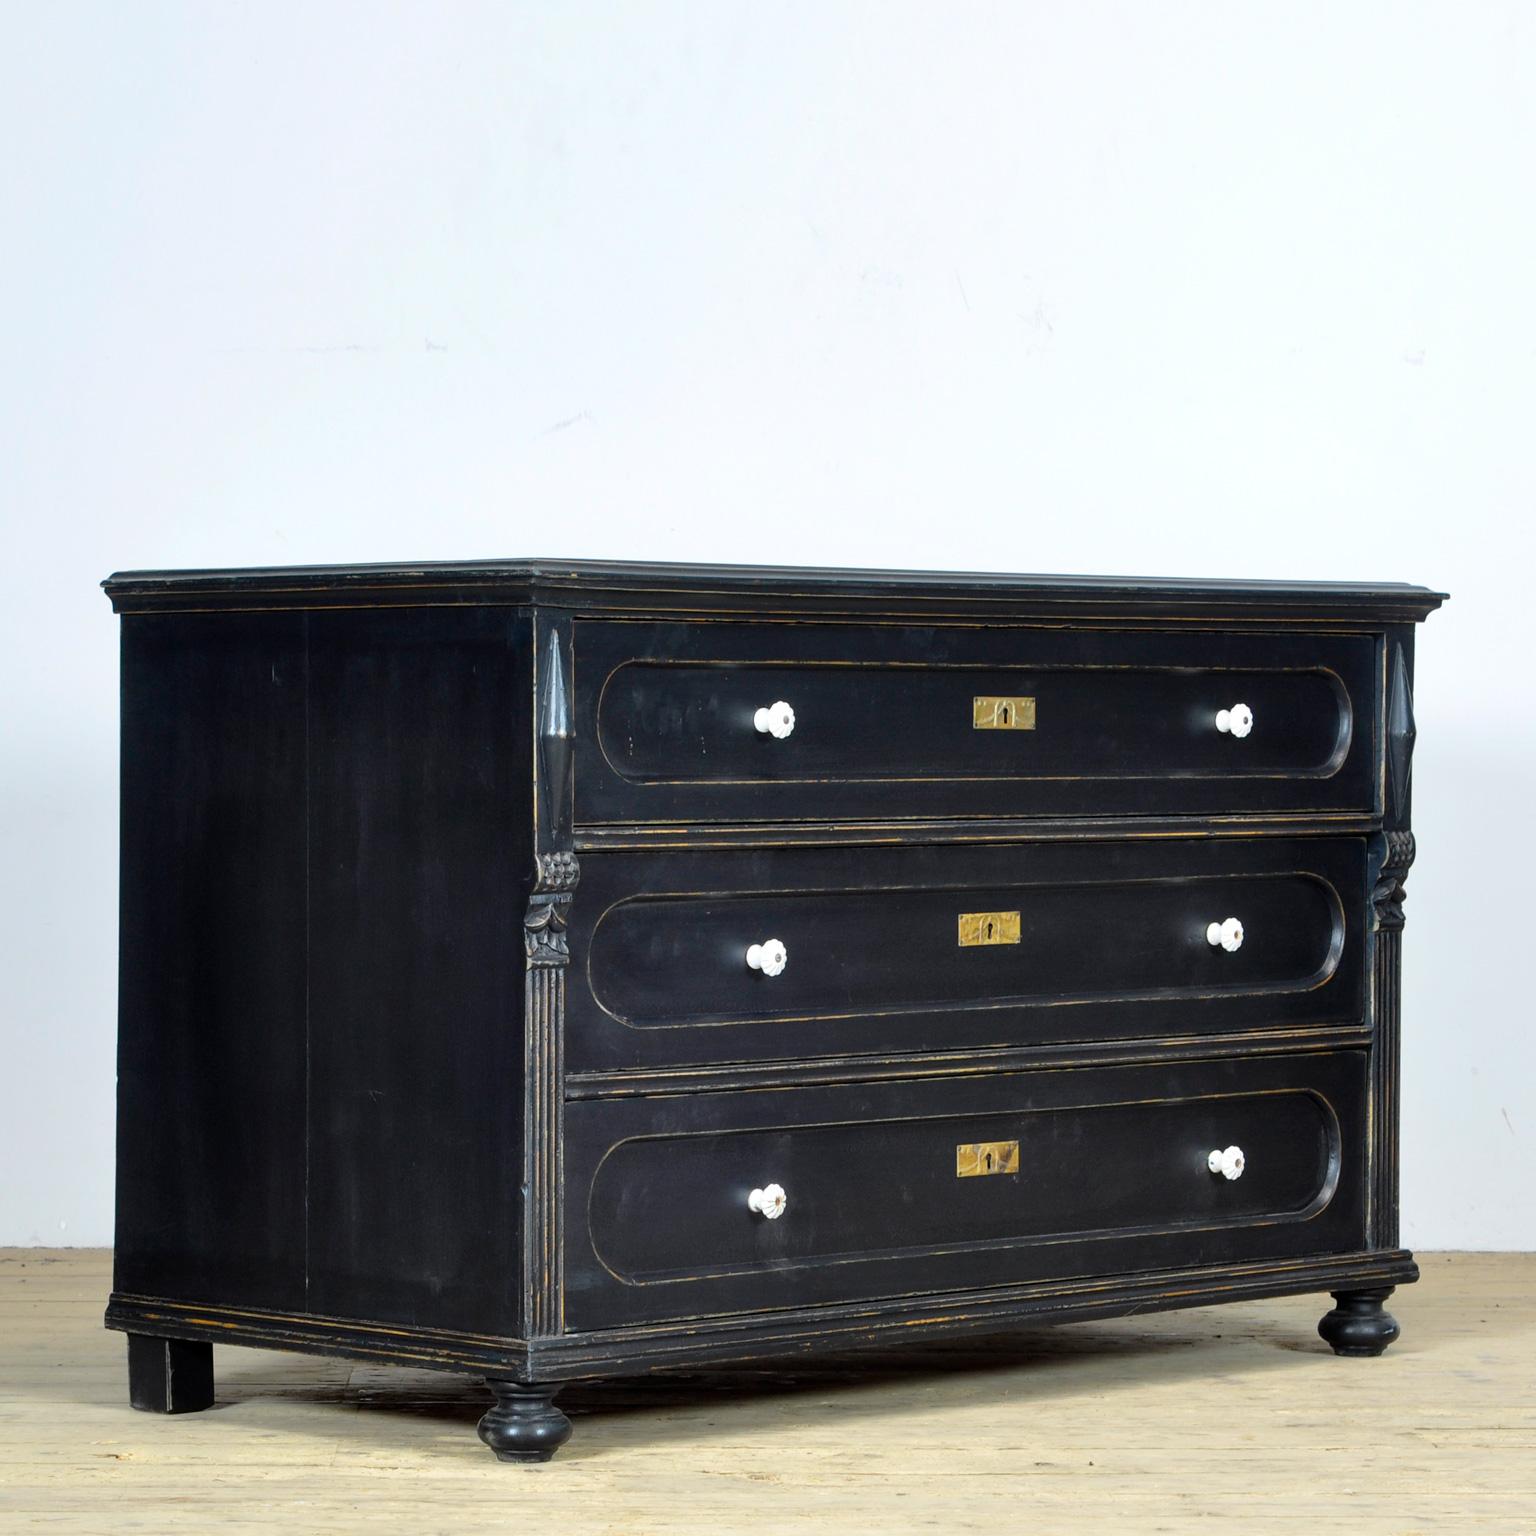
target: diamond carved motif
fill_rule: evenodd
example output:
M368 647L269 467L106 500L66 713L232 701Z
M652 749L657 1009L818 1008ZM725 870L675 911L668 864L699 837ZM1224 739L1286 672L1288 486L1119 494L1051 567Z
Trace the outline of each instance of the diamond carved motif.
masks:
M1387 745L1391 810L1395 817L1401 816L1405 809L1412 767L1412 756L1416 734L1407 664L1401 645L1395 647L1388 701L1387 726Z

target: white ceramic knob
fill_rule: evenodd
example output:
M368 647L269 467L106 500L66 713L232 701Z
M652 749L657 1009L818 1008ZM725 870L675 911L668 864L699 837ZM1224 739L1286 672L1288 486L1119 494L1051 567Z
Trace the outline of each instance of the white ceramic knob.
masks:
M1212 1150L1208 1157L1208 1167L1211 1173L1221 1175L1229 1181L1240 1179L1244 1171L1246 1159L1243 1150L1234 1144L1221 1150Z
M761 971L766 977L776 977L784 971L787 963L787 948L779 939L770 939L758 944L751 945L746 952L746 960L749 967Z
M775 1220L784 1213L787 1203L787 1195L783 1187L775 1183L770 1183L764 1187L752 1190L748 1198L749 1209L769 1220Z
M1246 737L1252 730L1254 719L1251 709L1244 703L1236 703L1228 709L1218 711L1215 721L1218 731L1229 734L1238 739Z
M754 726L759 733L768 734L777 739L787 738L793 731L795 723L795 713L790 704L781 700L768 707L760 707L755 711Z
M1207 942L1214 947L1218 946L1228 952L1235 952L1240 949L1244 941L1244 927L1240 920L1235 917L1230 917L1222 922L1211 922L1206 929Z

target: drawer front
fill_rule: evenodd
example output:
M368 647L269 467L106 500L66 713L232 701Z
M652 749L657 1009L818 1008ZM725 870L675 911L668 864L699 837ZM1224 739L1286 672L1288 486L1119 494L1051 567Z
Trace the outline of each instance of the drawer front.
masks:
M882 818L1372 810L1376 803L1377 642L1373 636L1332 633L1241 633L791 624L577 622L573 641L577 722L576 817L582 824ZM1246 705L1252 728L1231 729L1218 728L1221 715Z
M997 1075L982 1078L573 1103L566 1108L566 1319L572 1329L1097 1274L1353 1251L1364 1246L1365 1053L1343 1051L1274 1058Z
M1364 840L1356 838L1236 837L968 846L588 854L571 916L566 1062L572 1072L1004 1047L1100 1039L1227 1034L1246 1028L1357 1022L1363 1015ZM1240 945L1210 929L1235 918L1243 926Z

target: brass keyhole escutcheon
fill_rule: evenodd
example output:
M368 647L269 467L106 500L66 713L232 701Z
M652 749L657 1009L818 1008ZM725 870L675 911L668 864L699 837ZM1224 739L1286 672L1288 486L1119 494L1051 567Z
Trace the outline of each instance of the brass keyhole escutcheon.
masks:
M973 725L974 729L1033 731L1036 727L1036 699L1031 696L973 696Z
M973 1144L961 1144L956 1147L956 1177L960 1178L1019 1173L1020 1149L1018 1140Z
M1004 912L963 913L958 915L958 945L964 947L1020 943L1021 933L1020 912Z

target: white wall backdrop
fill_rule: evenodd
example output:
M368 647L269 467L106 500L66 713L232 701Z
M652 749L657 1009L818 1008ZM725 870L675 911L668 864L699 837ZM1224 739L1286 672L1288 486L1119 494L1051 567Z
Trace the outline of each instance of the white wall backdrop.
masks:
M1536 493L1536 10L1525 4L863 4L161 3L9 0L0 8L0 508L4 521L0 1090L0 1243L110 1242L115 938L116 622L95 583L114 568L542 554L1114 573L1413 580L1450 589L1454 601L1420 632L1417 832L1405 946L1405 1240L1414 1246L1536 1247L1536 1009L1531 1002L1532 532Z

